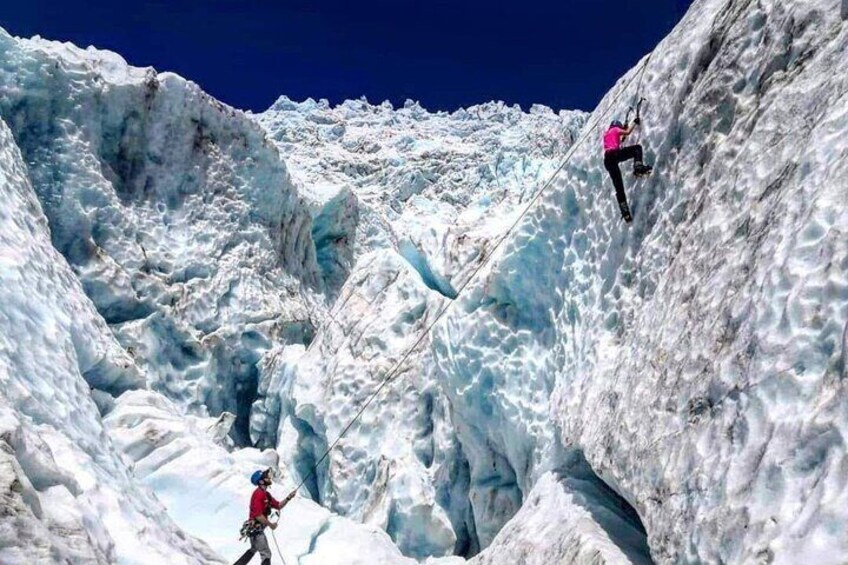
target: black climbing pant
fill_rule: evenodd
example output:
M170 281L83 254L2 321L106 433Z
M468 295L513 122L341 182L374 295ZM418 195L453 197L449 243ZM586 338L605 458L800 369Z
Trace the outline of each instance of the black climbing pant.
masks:
M604 158L604 165L612 180L616 191L616 196L620 206L627 205L627 202L622 175L618 165L629 160L634 159L636 163L642 163L643 157L643 151L641 145L632 145L612 150L606 152Z

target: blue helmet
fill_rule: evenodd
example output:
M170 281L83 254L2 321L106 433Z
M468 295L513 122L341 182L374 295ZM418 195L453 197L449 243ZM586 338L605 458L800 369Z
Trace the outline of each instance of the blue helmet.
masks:
M611 122L610 127L624 128L622 127L624 127L622 123L618 120L615 120Z
M258 486L260 482L264 477L265 475L265 471L260 470L256 470L251 476L251 480L250 478L251 483L255 486Z

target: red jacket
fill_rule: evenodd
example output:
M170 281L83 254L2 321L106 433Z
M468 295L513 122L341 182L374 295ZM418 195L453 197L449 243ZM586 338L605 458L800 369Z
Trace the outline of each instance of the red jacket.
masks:
M261 515L269 516L271 507L279 510L282 506L280 502L273 498L267 491L257 487L251 497L249 519L252 520Z

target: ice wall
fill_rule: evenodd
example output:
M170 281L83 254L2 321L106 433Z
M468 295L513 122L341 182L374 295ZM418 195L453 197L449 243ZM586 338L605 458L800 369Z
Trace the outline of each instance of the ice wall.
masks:
M261 442L279 446L284 462L298 480L306 480L304 493L340 514L385 529L408 556L451 555L457 547L473 544L473 527L466 524L467 505L462 492L462 461L446 414L447 408L427 372L431 361L418 355L410 359L396 377L396 386L388 386L328 457L328 465L319 467L317 475L309 476L316 462L385 378L386 372L416 340L444 299L421 283L418 274L396 252L379 250L367 255L341 291L342 307L332 313L332 319L305 351L293 352L288 347L270 355L264 373L270 377L254 409L253 434Z
M86 563L148 563L152 561L175 563L217 563L217 558L206 545L186 535L174 525L152 493L141 486L128 471L104 429L90 391L94 388L117 392L145 385L141 373L115 340L65 260L51 245L48 223L28 178L27 168L6 124L0 119L0 287L0 461L0 497L4 503L0 525L0 561L6 563L63 562Z
M848 213L845 208L848 113L848 34L835 1L701 1L695 3L679 26L605 97L590 119L589 142L579 148L560 180L526 219L479 282L463 296L432 340L440 377L457 416L459 437L471 466L474 515L479 531L495 532L519 506L514 490L525 496L559 460L547 443L581 449L594 472L636 508L646 529L652 558L661 562L841 562L848 553L846 538L845 438L848 413L845 390L844 335L848 313ZM626 179L635 219L631 227L621 222L599 153L601 129L641 95L648 97L641 140L656 171L649 180Z
M255 362L277 341L307 342L312 327L303 297L321 288L311 236L311 221L276 151L252 120L206 95L196 85L172 74L130 67L115 53L36 39L14 39L0 29L0 115L9 125L29 167L29 176L49 222L53 244L70 263L99 312L150 378L150 385L199 414L230 411L238 415L233 435L237 442L247 443L248 411L258 384Z
M581 473L571 467L566 473L547 473L541 476L526 498L520 510L497 535L487 549L469 562L475 564L525 563L529 565L544 565L552 563L587 564L605 563L612 564L646 564L651 562L648 556L645 535L637 518L628 515L628 511L620 507L620 501L590 471Z

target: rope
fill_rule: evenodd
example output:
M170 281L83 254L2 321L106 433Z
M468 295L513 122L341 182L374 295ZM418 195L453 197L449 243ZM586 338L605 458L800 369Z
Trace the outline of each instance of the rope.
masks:
M642 85L643 80L645 72L652 57L654 53L653 50L646 59L642 69L640 73L640 77L639 82L636 89L637 99L641 99Z
M286 565L286 562L281 551L275 536L274 529L270 528L269 528L273 540L283 565Z
M498 239L494 246L473 271L457 291L454 299L447 302L410 348L405 353L398 362L391 367L382 382L328 447L309 472L300 482L294 490L299 490L316 472L320 465L362 415L367 408L377 396L394 377L400 368L429 334L433 327L440 321L451 305L455 303L469 284L488 263L505 240L514 230L570 161L576 151L594 130L603 112L598 112L591 125L585 128L585 132L567 152L562 162L543 185L509 227ZM628 89L638 75L634 75L613 98L607 107L614 105ZM640 79L638 88L641 89L641 84L645 69L653 53L646 58L643 68L639 74Z
M640 78L636 90L636 103L635 112L637 120L641 117L640 112L642 103L648 100L641 96L642 88L642 84L645 72L653 54L653 50L648 56L645 61L639 74ZM625 125L629 125L630 114L634 111L634 107L631 105L626 112Z

